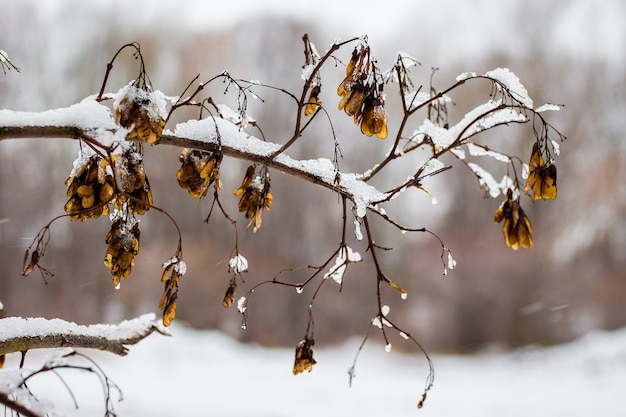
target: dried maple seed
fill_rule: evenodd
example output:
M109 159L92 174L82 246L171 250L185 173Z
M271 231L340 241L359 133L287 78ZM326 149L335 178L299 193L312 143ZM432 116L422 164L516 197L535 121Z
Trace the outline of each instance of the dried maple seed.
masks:
M125 91L123 97L115 105L116 123L123 127L131 130L127 135L127 139L131 139L135 138L148 143L154 143L161 137L165 122L158 105L150 91L133 86L128 86Z
M143 158L141 154L133 145L122 153L115 154L111 155L112 165L107 157L103 162L105 166L110 164L115 171L116 177L123 193L119 193L115 197L113 204L114 208L118 210L126 210L132 213L141 215L148 211L153 202L151 188L143 166ZM107 188L106 192L113 192L113 190L109 191ZM113 187L112 181L110 186Z
M533 246L532 233L532 227L530 221L519 204L519 200L513 200L512 195L512 190L508 189L506 200L500 206L494 216L494 223L501 223L504 219L503 232L506 246L518 251L520 247L530 248Z
M367 96L367 92L364 86L357 84L349 94L345 95L338 105L339 110L343 110L349 116L353 116L359 112L362 106L365 101Z
M356 47L352 52L352 54L347 66L346 67L346 77L350 77L353 75L357 62L359 58L359 53Z
M313 352L312 347L314 343L314 339L311 337L307 337L307 338L299 342L296 348L295 355L295 359L293 369L293 374L295 375L301 373L305 371L311 372L313 367L316 363L313 357Z
M548 165L547 167L542 155L538 143L535 142L533 147L529 164L529 175L524 190L524 194L528 194L531 189L533 190L533 200L550 199L555 199L557 194L557 187L556 183L557 179L557 171L555 165Z
M237 286L233 279L229 285L225 293L222 304L224 308L228 308L232 306L232 305L235 301L236 288Z
M365 103L364 108L362 113L361 128L362 133L368 136L376 135L379 139L385 139L387 136L387 130L388 116L380 99L368 99Z
M163 312L163 317L162 321L165 326L169 326L175 317L176 313L176 304L180 277L185 274L186 268L185 264L177 255L169 260L164 265L164 271L162 275L162 280L165 284L164 291L160 300L159 307Z
M304 113L306 117L314 113L317 109L321 107L323 103L319 100L319 96L321 89L319 85L315 85L312 89L307 103L305 107Z
M219 171L223 154L220 152L210 152L191 149L184 149L179 158L182 164L177 173L177 180L180 187L188 190L188 193L199 201L202 197L206 196L211 184L215 184L216 190L221 189L222 185L219 176Z
M264 179L255 174L255 170L254 166L249 166L242 182L242 186L232 193L241 196L238 206L238 210L245 213L246 218L250 219L248 226L254 225L253 232L255 232L262 226L262 216L263 210L270 210L273 199L271 192L270 194L269 174L265 174Z
M114 221L105 239L105 243L108 245L104 260L105 267L111 269L112 278L115 288L119 287L121 280L129 276L135 263L135 257L139 251L139 240L140 234L138 222L134 220L127 222L121 219Z
M346 68L346 76L337 89L337 93L341 98L337 109L343 110L348 116L352 116L355 124L360 124L361 132L369 137L375 135L382 140L388 136L388 116L384 108L382 86L377 75L377 69L370 60L370 51L368 46L361 44L353 50L352 56Z
M70 214L70 220L75 221L79 220L83 221L103 215L109 215L109 210L108 205L113 195L112 189L113 180L110 174L107 174L105 169L102 165L103 159L99 155L93 154L66 180L67 194L70 198L65 205L64 210Z

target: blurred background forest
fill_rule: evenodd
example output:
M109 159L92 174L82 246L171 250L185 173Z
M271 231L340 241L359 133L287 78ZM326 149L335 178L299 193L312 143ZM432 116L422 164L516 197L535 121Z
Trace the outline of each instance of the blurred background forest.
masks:
M393 12L396 2L382 2L364 10L324 9L290 13L221 4L235 17L209 17L212 8L203 2L84 2L71 0L48 2L0 0L0 46L22 70L0 77L0 109L36 111L67 106L99 91L107 63L123 43L140 42L153 87L171 96L178 95L198 73L203 81L225 70L237 78L255 79L296 92L301 89L302 35L307 32L322 54L335 39L367 34L380 67L387 69L400 49L422 62L412 81L428 87L432 67L439 67L433 79L436 88L448 87L461 72L507 67L519 76L537 105L548 102L566 105L560 112L549 114L550 121L568 138L557 161L560 191L556 202L537 204L526 198L522 203L533 224L535 248L514 252L504 246L501 227L492 223L499 200L485 199L474 178L460 165L432 180L428 187L440 202L432 206L428 197L415 192L404 204L405 216L435 232L451 250L459 266L443 278L438 241L425 234L406 236L379 231L378 243L396 248L384 258L386 274L409 291L408 301L393 301L392 313L431 351L460 352L566 342L594 329L613 329L626 326L626 146L626 61L623 48L626 7L620 0L595 5L585 1L469 2L444 2L437 8L418 1L407 10ZM46 286L37 273L25 278L20 275L23 253L41 227L64 210L65 184L79 145L69 140L17 140L0 142L0 299L10 315L58 317L79 322L114 321L159 309L161 264L176 250L176 231L164 216L153 210L141 219L141 250L131 276L115 291L103 262L108 219L73 224L64 218L53 225L50 244L43 263L55 273ZM241 332L237 310L220 306L230 278L227 264L234 241L232 226L217 214L204 224L212 198L197 202L175 183L180 149L146 146L144 158L156 205L171 213L183 231L184 254L189 270L182 280L177 319L196 327L218 329L240 339L272 346L295 345L305 331L307 298L290 288L265 287L252 299L247 331ZM282 268L321 263L338 243L341 221L337 196L274 171L272 178L273 205L258 233L252 235L229 193L239 186L246 164L226 158L222 166L223 198L240 224L239 250L251 262L245 285L239 285L239 295L256 282L270 279ZM331 344L365 332L374 311L373 274L364 263L348 269L342 293L328 285L317 301L316 332L318 344ZM384 152L390 144L362 136L345 117L334 117L344 156L339 166L347 172L366 169L371 153ZM250 111L270 141L285 141L292 128L294 108L286 98L265 91L266 104L254 103ZM481 140L495 149L513 149L518 155L529 156L532 143L530 126L499 129ZM330 157L326 129L319 119L320 134L288 152L294 158ZM464 89L455 92L451 121L464 115L464 104L488 100L489 85ZM128 52L116 64L108 89L114 92L137 76L137 64ZM321 99L332 110L338 100L334 92L342 74L339 69L335 79L324 79ZM218 103L223 97L223 85L215 85L210 92ZM393 97L388 106L393 131Z

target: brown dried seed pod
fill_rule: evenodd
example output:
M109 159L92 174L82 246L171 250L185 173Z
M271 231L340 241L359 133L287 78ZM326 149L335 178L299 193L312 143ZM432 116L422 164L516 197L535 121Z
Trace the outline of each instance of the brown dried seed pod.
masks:
M131 139L135 138L148 143L154 143L161 137L163 129L165 125L165 119L161 116L153 97L150 92L133 86L129 86L125 93L126 95L120 99L115 108L116 121L121 127L133 129L127 134L127 139Z
M362 111L361 129L362 133L368 136L376 135L379 139L385 139L387 136L387 130L388 116L384 108L380 102L376 100L372 102L367 101Z

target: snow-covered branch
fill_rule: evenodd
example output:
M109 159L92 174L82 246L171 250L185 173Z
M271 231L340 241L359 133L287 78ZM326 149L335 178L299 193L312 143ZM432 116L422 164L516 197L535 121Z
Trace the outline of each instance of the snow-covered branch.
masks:
M384 209L411 186L436 199L422 184L426 179L449 169L440 158L449 153L466 165L491 197L507 195L493 217L496 224L503 222L504 243L513 249L532 247L531 224L521 208L520 197L532 190L533 200L556 198L556 168L553 157L559 153L557 139L565 139L538 111L559 109L551 104L535 109L525 87L509 69L499 68L481 75L465 72L451 86L440 91L431 84L427 93L410 80L409 71L418 61L400 53L392 71L381 71L365 36L332 45L322 57L305 34L305 64L302 68L303 89L299 96L280 87L233 78L226 71L202 83L197 75L178 98L153 90L138 43L123 45L109 63L100 92L68 107L40 112L0 110L0 140L26 138L79 140L82 146L67 180L66 214L55 217L39 231L25 253L22 275L27 276L37 268L44 278L52 273L39 264L50 241L50 224L63 217L76 222L108 215L112 225L105 238L104 266L110 270L114 287L119 288L122 279L129 277L140 247L139 217L151 209L166 215L178 231L177 251L162 264L161 282L165 285L159 305L165 327L175 318L180 280L188 268L183 258L182 233L175 219L165 210L153 205L152 192L143 163L143 145L169 145L182 149L176 174L178 185L199 201L214 187L209 215L219 213L234 226L235 240L228 271L232 274L222 304L225 308L235 304L237 282L249 265L239 251L237 223L221 202L220 168L224 156L250 162L239 187L231 193L239 198L237 212L244 213L254 234L261 226L263 211L271 209L275 191L270 191L270 171L276 170L332 191L342 203L340 243L323 264L284 268L273 279L254 284L236 304L245 330L249 298L258 286L267 284L294 287L297 293L316 285L308 303L308 321L303 339L296 346L294 374L313 369L314 303L324 283L335 281L341 286L348 265L363 260L347 243L349 213L354 214L354 239L365 240L375 287L378 313L369 325L380 327L387 351L391 349L385 325L414 344L428 360L429 371L418 407L422 405L434 381L434 367L426 351L408 331L388 319L389 307L383 303L388 286L406 300L408 291L385 274L382 253L393 248L378 244L370 214L402 232L429 233L440 242L443 276L457 264L441 238L426 228L402 224ZM82 326L61 320L9 318L0 321L0 355L38 348L70 347L95 348L125 356L128 347L155 331L162 332L153 314L115 325ZM362 174L341 172L338 167L343 156L330 109L334 107L354 122L363 136L392 140L391 149ZM284 94L296 102L294 132L268 143L260 126L248 113L248 98L258 98L258 89L269 89ZM494 150L490 145L474 141L478 134L496 127L531 122L535 142L529 161ZM449 93L472 79L491 81L490 100L473 108L455 124L448 116ZM334 145L334 159L320 158L299 161L287 155L292 144L306 136L316 136L312 122L317 115L325 116L329 126L316 139ZM140 64L139 77L115 93L106 93L107 80L117 55L130 47ZM345 65L345 76L336 89L335 103L321 89L322 66L327 62ZM395 84L402 101L401 122L388 125L390 118L385 108L386 86ZM215 80L221 80L224 95L230 88L236 95L236 107L215 103L205 89ZM484 155L506 164L506 174L500 183L476 161ZM199 108L198 118L168 125L174 111L186 106ZM304 281L278 278L283 272L312 271ZM349 43L357 43L347 61L333 54ZM394 171L389 163L412 152L410 163ZM375 187L384 172L387 192ZM250 125L258 129L258 138L247 132ZM415 123L418 111L426 116L421 123ZM419 126L411 134L409 126ZM354 362L349 376L354 377Z
M30 409L26 406L15 400L8 394L0 391L0 404L2 404L6 407L16 412L18 415L26 417L44 417L44 414L37 413L36 411Z
M165 334L155 319L155 315L151 313L113 325L100 324L88 325L80 325L59 319L8 317L0 320L0 355L17 352L24 352L32 349L68 347L97 349L111 352L123 356L128 353L128 345L134 345L156 331Z
M324 158L309 160L295 160L282 153L273 158L274 153L280 149L280 145L262 140L246 133L233 123L225 119L209 117L201 120L193 120L177 125L173 132L168 130L164 131L157 144L196 149L213 152L219 149L224 155L253 162L261 163L269 167L335 191L347 197L355 204L359 217L363 216L371 202L384 200L386 195L360 179L357 174L338 172L330 160ZM40 112L24 112L5 110L0 110L0 140L20 138L58 138L81 139L106 145L125 140L128 130L116 125L110 110L90 97L70 107Z

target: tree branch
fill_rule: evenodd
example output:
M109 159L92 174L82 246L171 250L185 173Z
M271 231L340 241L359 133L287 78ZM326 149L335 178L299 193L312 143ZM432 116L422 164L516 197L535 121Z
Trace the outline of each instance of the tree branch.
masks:
M155 320L155 315L151 313L143 316L114 325L97 324L84 326L58 319L9 317L4 319L0 319L0 354L23 352L33 349L42 348L56 348L65 347L97 349L111 352L124 357L128 352L128 345L134 345L155 331L165 335Z
M82 129L72 126L8 126L6 127L0 127L0 140L7 139L32 138L65 138L78 139L83 137L83 133Z
M224 119L211 117L201 120L193 120L177 125L174 132L165 131L156 144L211 151L220 150L224 155L262 164L287 174L330 189L351 200L362 215L372 201L383 201L386 195L364 181L357 174L337 172L329 160L319 159L311 161L299 161L279 152L281 145L261 140L242 131L234 124ZM105 142L110 143L111 138L124 139L120 134L126 131L114 123L107 108L87 99L75 105L65 108L37 113L5 111L0 110L0 140L26 138L59 138L82 139L92 143ZM97 121L93 117L94 112L102 113ZM50 117L55 114L55 125L49 122Z
M44 417L43 415L36 412L21 404L13 399L6 393L0 392L0 404L2 404L8 408L16 412L18 415L26 417Z

